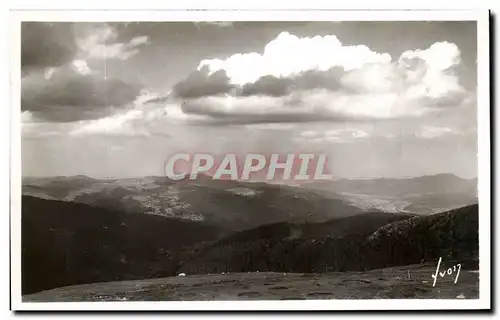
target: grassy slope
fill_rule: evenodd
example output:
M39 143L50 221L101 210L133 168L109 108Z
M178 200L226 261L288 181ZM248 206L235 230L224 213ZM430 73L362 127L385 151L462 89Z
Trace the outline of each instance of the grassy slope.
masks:
M315 299L454 299L458 297L469 299L477 299L479 295L479 274L463 268L460 274L457 283L453 285L454 277L439 278L434 288L431 275L435 273L436 263L429 263L424 265L414 265L397 268L382 269L365 272L350 272L319 274L281 273L274 272L217 274L205 275L189 275L185 277L174 277L136 281L127 281L65 287L24 296L22 300L31 302L42 301L136 301L223 300L292 300ZM442 269L454 265L453 261L446 261Z

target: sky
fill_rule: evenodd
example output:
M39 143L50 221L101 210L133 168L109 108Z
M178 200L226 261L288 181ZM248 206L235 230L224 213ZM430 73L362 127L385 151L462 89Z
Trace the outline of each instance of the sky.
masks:
M58 176L85 175L98 178L108 178L164 175L165 162L172 154L206 152L218 155L229 153L326 153L331 173L337 178L386 177L407 177L447 173L466 178L477 177L476 23L465 21L349 22L183 22L67 23L23 22L21 30L21 74L22 164L23 176Z

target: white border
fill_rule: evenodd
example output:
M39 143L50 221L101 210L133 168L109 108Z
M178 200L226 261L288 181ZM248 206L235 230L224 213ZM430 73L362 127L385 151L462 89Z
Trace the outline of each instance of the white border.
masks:
M11 226L11 294L13 310L184 310L188 311L203 310L386 310L487 309L491 308L490 256L491 240L490 230L491 220L490 185L491 165L490 161L489 40L489 16L487 10L461 11L273 11L102 11L89 10L75 11L22 11L10 12L10 43L11 118ZM464 20L477 21L478 61L478 143L479 216L480 258L480 298L476 300L419 300L411 299L383 300L312 300L290 301L241 301L151 302L99 302L51 303L27 303L21 301L20 273L21 259L20 243L21 237L20 211L21 187L20 90L20 21L209 21L343 21L419 21L423 20L458 21Z
M426 11L396 11L351 11L347 10L335 11L308 10L304 11L264 10L240 11L236 10L218 11L200 11L157 10L153 11L145 10L120 10L114 11L92 10L66 10L50 11L40 10L38 11L12 11L11 15L18 21L121 21L366 21L430 21L434 20L443 21L471 21L488 20L488 12L484 10Z

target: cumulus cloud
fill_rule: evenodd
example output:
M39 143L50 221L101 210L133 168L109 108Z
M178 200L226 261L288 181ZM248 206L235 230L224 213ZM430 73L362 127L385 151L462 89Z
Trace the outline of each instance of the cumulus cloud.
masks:
M460 84L455 68L460 62L460 50L454 43L438 42L425 49L408 50L395 60L387 53L378 53L363 45L344 46L335 35L302 38L283 32L266 45L262 53L256 52L232 55L226 59L209 59L201 61L197 69L173 88L174 96L183 100L182 111L189 115L205 115L215 123L290 122L336 120L344 119L359 120L386 119L410 117L418 117L448 108L458 107L471 102L470 95Z
M341 90L341 78L344 73L343 69L339 67L333 67L325 71L311 70L303 71L289 77L278 77L274 75L265 75L259 78L254 82L245 83L241 85L232 83L231 79L227 74L227 70L218 70L212 73L209 67L205 65L198 70L193 72L185 79L176 84L173 89L173 92L176 97L184 99L205 97L208 96L222 96L226 95L246 97L253 96L260 96L283 97L287 96L294 92L318 89L325 89L331 91ZM343 90L351 91L347 86Z
M342 67L346 70L356 69L370 63L389 63L391 59L390 55L386 53L380 54L372 51L364 45L356 46L343 46L336 36L332 35L300 38L287 32L282 32L273 40L266 45L263 54L255 53L235 54L224 60L218 59L208 59L200 62L198 69L208 66L211 73L220 70L225 70L232 83L241 85L257 81L261 77L267 75L278 77L289 77L305 71L314 70L325 71L337 66Z
M34 117L49 121L64 122L98 118L124 107L133 102L140 93L140 84L129 83L122 80L90 71L85 63L77 60L70 65L56 69L48 78L46 74L36 74L23 78L21 92L21 109L32 113Z
M293 83L290 79L284 78L278 78L272 75L268 75L261 77L254 82L244 84L241 88L239 95L244 96L263 95L281 97L279 96L284 96L290 93L290 88Z
M194 98L217 95L229 92L234 87L229 82L229 78L224 70L220 70L209 74L209 68L203 68L198 71L192 73L184 80L176 84L173 89L175 96L182 98Z
M21 110L30 112L33 119L38 119L42 121L66 122L100 118L129 106L140 93L141 85L137 83L132 83L92 70L86 62L90 59L118 59L125 60L138 53L139 47L148 43L148 36L138 36L124 42L118 41L118 32L115 28L105 23L57 23L27 22L22 24L22 59L23 75L21 93Z
M69 64L73 61L84 61L90 59L115 59L126 60L138 53L141 47L149 43L148 36L138 36L131 39L119 41L118 32L116 28L106 23L80 23L58 22L49 23L43 22L22 22L21 27L21 63L24 76L28 70L48 70Z
M414 102L403 99L395 93L352 94L348 96L342 92L333 92L321 89L303 92L295 92L285 97L261 96L250 96L246 97L227 95L211 96L187 100L182 103L182 111L188 115L205 115L209 117L209 121L222 124L239 123L288 122L331 121L339 120L382 119L409 116L420 116L428 111L430 107L418 105Z
M413 117L417 118L432 113L474 103L472 96L461 86L455 68L460 62L460 50L454 43L438 42L428 48L408 50L395 59L388 54L376 52L363 45L345 46L334 35L300 38L285 32L267 44L262 52L236 54L224 59L203 59L196 70L172 87L171 93L163 95L141 90L141 86L101 74L91 69L92 59L127 59L134 55L139 47L149 43L146 35L124 40L117 36L117 29L107 24L97 24L88 28L76 38L80 53L66 60L62 66L49 67L44 63L44 70L22 79L22 100L23 120L32 131L44 121L63 122L75 122L74 126L59 125L73 136L100 135L140 136L159 135L168 136L168 124L241 125L250 130L290 130L298 122L353 120L376 120ZM339 143L361 141L373 133L356 129L345 130L305 131L295 138L305 143L326 142ZM424 128L413 135L424 139L449 134L446 130ZM50 130L44 130L50 134L55 134Z
M86 59L115 59L126 60L139 53L139 47L148 43L148 36L140 36L133 38L127 42L122 42L118 41L118 32L115 28L105 23L91 26L85 33L85 35L77 39L78 46Z
M23 72L30 69L34 69L56 67L60 66L72 61L78 49L75 39L73 29L73 24L67 23L23 22L21 25L21 64Z

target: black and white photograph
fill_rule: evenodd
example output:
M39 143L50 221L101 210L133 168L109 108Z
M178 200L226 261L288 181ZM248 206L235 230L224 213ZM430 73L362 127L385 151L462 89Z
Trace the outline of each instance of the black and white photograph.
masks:
M136 15L108 12L100 15L36 12L26 17L19 12L13 44L12 103L13 151L11 167L12 288L16 309L124 309L204 310L209 302L222 303L220 308L281 309L426 309L465 309L490 308L489 95L488 12L334 12L269 12L265 14L234 12L169 12Z

